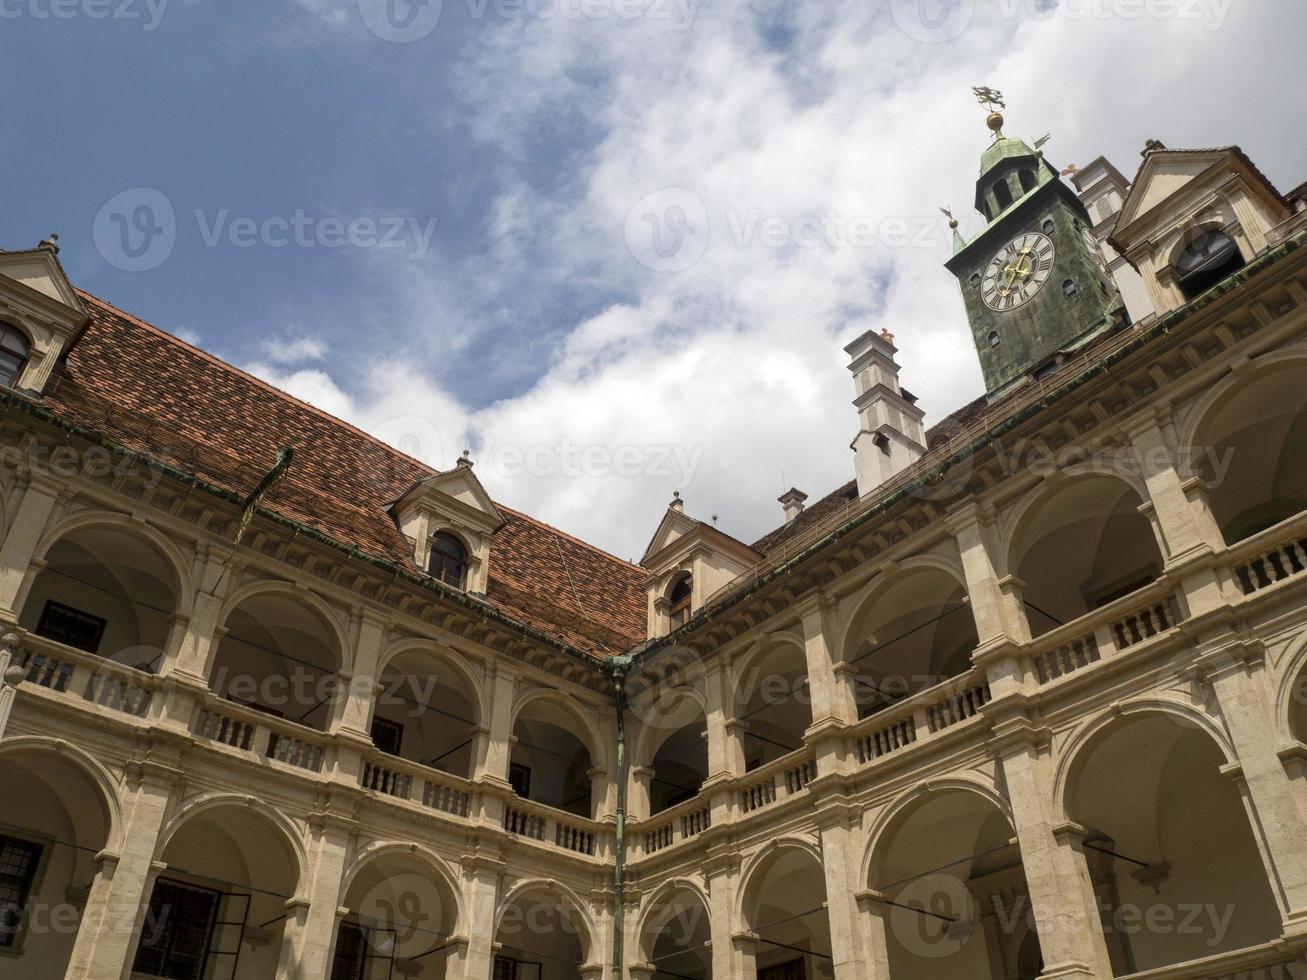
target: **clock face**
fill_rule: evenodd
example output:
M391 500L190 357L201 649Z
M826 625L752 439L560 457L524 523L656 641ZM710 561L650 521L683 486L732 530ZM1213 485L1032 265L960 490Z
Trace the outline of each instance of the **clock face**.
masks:
M1029 233L1016 238L999 251L986 270L981 286L983 302L991 309L1000 312L1007 312L1022 306L1037 294L1051 276L1055 258L1054 243L1047 237L1038 233Z

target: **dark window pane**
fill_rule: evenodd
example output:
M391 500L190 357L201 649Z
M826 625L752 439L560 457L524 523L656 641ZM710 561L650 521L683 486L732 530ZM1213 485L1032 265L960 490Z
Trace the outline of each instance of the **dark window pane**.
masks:
M0 836L0 948L9 948L15 944L22 919L24 908L28 900L43 847L35 842Z
M398 756L402 745L403 725L383 718L373 718L370 735L374 744L380 751L388 754Z
M440 532L433 537L428 569L429 573L443 583L461 589L465 587L468 557L466 549L458 538L446 532Z
M45 605L36 630L37 635L58 641L72 647L93 653L97 652L107 621L51 600Z
M169 980L202 980L218 906L221 895L216 891L167 879L159 879L152 893L133 970L137 973Z

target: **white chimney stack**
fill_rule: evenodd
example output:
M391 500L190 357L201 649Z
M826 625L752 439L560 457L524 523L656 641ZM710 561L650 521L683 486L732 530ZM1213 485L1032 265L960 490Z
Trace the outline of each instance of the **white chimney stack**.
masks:
M845 348L851 359L849 369L854 377L856 396L853 403L859 412L860 432L852 443L859 495L865 496L914 463L925 453L924 413L915 406L915 397L901 389L898 379L899 367L893 356L897 353L892 334L883 329L879 335L869 330Z
M785 520L787 524L792 521L804 511L807 494L796 488L792 488L778 498L784 509Z

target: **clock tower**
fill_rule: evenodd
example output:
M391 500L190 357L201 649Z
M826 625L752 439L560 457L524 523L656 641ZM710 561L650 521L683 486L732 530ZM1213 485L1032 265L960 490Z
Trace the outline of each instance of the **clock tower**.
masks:
M1044 158L1041 139L1034 149L1023 141L1003 136L1002 95L990 89L977 89L977 96L991 109L988 124L995 141L982 155L975 207L986 218L986 227L968 242L960 234L954 219L954 254L945 266L959 279L989 398L996 398L1029 379L1041 376L1091 339L1122 322L1124 306L1091 231L1093 223L1077 195Z

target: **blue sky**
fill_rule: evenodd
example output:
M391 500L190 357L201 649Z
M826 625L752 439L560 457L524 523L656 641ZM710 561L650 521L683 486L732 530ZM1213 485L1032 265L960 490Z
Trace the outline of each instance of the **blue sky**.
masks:
M864 329L888 327L898 336L904 379L935 421L982 391L961 304L942 262L947 240L937 207L967 212L985 128L969 87L991 83L1009 96L1009 134L1053 136L1048 155L1059 166L1106 154L1130 175L1148 136L1178 147L1239 143L1284 190L1307 178L1306 103L1295 48L1307 33L1307 6L1270 0L868 0L797 4L690 0L294 0L273 3L143 0L0 0L0 73L8 93L1 246L25 248L57 229L67 270L79 285L440 466L470 446L492 494L627 557L637 557L675 488L693 512L748 540L780 522L779 492L794 483L816 498L851 477L855 418L842 346ZM137 261L113 244L149 202L171 209L171 232Z

